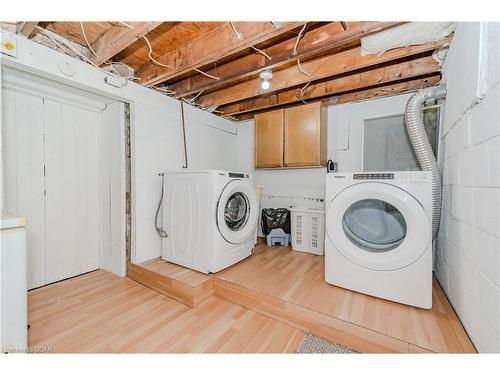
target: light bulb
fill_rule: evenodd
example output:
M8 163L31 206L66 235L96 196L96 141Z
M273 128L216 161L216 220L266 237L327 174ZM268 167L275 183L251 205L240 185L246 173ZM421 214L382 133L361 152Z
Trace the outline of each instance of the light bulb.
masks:
M267 80L263 80L261 84L262 89L266 90L269 89L270 85L269 81Z

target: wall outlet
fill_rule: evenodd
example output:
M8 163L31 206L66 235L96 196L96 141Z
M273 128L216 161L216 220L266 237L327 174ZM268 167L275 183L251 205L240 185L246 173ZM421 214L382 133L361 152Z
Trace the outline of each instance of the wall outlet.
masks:
M1 42L1 52L5 54L13 57L17 57L17 37L14 35L9 35L5 33L2 33L1 36L2 37Z

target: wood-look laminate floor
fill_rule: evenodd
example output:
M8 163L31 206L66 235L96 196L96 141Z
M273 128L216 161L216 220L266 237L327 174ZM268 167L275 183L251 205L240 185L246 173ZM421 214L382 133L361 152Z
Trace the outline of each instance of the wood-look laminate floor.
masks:
M121 352L154 353L158 352L171 353L222 353L269 353L296 352L303 339L303 331L238 305L213 297L195 308L190 308L153 290L143 286L127 278L120 278L105 271L97 271L34 290L28 293L29 322L30 326L28 337L29 347L52 347L54 352L84 353L88 352L109 353Z
M315 334L320 335L327 318L329 327L342 328L342 335L351 331L359 331L353 343L375 334L373 342L382 342L383 347L364 345L366 351L378 351L387 349L396 351L449 353L476 352L458 318L438 283L434 280L433 291L433 308L429 311L373 297L327 284L324 280L324 257L295 251L288 247L268 247L264 244L258 244L252 256L225 270L213 275L215 288L214 293L232 302L239 303L282 320L290 322L291 313L296 315L294 321L297 326L312 329L318 327ZM156 259L137 265L174 279L179 278L194 285L205 282L208 276L161 260ZM330 333L328 337L334 342L339 331ZM306 318L309 324L302 324Z
M422 309L401 304L366 295L330 285L324 281L324 257L295 251L288 247L269 247L261 244L256 247L255 254L247 259L216 275L216 277L270 296L358 325L431 351L440 353L453 352L474 352L475 350L463 327L438 283L434 279L433 288L433 308L429 310Z

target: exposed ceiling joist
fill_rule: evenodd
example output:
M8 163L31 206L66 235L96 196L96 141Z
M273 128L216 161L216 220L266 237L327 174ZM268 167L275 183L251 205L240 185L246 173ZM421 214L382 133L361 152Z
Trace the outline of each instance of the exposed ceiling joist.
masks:
M402 82L389 84L372 88L341 94L335 97L335 104L339 104L355 102L399 94L418 90L423 88L437 85L441 79L441 75L437 72L435 75L423 78L418 78ZM243 121L253 119L255 112L247 113L235 116L239 121ZM321 100L327 101L330 99L322 99Z
M206 71L207 73L220 77L220 81L215 81L202 75L198 75L184 79L169 86L170 90L174 91L179 98L194 94L202 90L210 91L258 74L262 69L277 69L293 63L296 59L302 59L303 61L329 53L349 44L359 40L363 37L403 24L403 22L347 22L345 31L340 23L332 22L304 33L297 48L297 53L293 54L296 40L295 36L264 49L265 53L271 57L270 60L259 54L251 54Z
M154 58L162 64L169 65L172 69L156 65L152 62L148 62L141 67L136 75L142 83L148 85L157 84L172 79L188 72L242 51L250 47L289 33L303 26L304 22L285 22L281 28L276 29L271 22L234 22L235 27L240 35L239 39L230 23L226 23L217 28L162 56Z
M220 108L223 115L234 115L245 112L251 112L294 103L302 101L320 98L337 94L395 82L430 75L438 72L439 65L432 56L428 56L365 71L344 76L298 88L283 91L265 97L261 97Z
M16 31L17 33L29 38L32 33L39 22L21 22L17 24Z
M134 28L127 27L123 25L114 26L101 36L92 44L92 48L95 52L97 56L93 55L89 58L98 65L100 65L117 54L161 24L163 22L131 22L127 24Z
M271 82L271 88L273 92L283 90L309 82L319 80L365 68L389 62L394 60L401 59L422 53L432 51L449 42L449 37L439 41L425 44L399 48L387 51L379 55L370 55L362 56L360 47L358 47L306 62L300 68L296 65L278 71L273 73L273 78ZM262 89L260 83L261 79L257 77L238 84L201 96L197 102L199 104L205 108L224 105L271 93ZM305 75L303 72L309 72Z

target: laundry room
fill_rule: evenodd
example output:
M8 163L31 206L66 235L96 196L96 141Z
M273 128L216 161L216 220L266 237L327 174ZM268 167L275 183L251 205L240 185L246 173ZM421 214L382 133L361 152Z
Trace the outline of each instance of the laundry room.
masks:
M0 344L6 363L27 354L151 353L274 354L271 358L293 364L295 354L332 354L328 356L302 356L304 361L335 361L335 354L429 354L410 358L448 358L442 354L475 354L467 357L500 361L500 22L482 14L432 17L368 15L352 9L340 16L252 14L248 20L233 12L219 16L176 12L168 17L122 13L53 17L45 10L31 18L20 9L17 16L1 22L1 161ZM176 360L204 364L202 357L160 356L163 361Z

